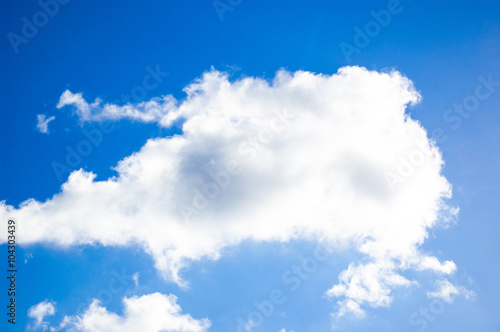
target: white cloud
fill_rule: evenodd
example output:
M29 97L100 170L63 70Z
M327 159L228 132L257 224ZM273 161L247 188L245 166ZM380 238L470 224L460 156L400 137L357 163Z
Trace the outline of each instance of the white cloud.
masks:
M105 181L95 181L95 175L81 170L72 173L60 192L44 203L29 199L17 208L0 203L0 217L14 216L25 223L23 238L26 243L52 243L63 245L100 243L104 245L123 246L138 242L154 258L156 267L166 279L185 285L179 273L190 261L205 258L218 259L222 248L239 244L243 240L266 241L285 241L295 238L326 242L340 251L352 247L366 256L363 262L353 262L327 294L340 298L339 314L349 312L362 315L364 305L389 306L392 288L409 286L414 283L401 276L403 270L431 270L441 277L454 272L457 266L451 261L441 263L437 258L423 254L419 249L431 228L444 223L455 210L446 206L443 200L451 196L451 186L441 174L443 162L440 152L420 124L405 113L407 105L417 103L420 97L409 80L397 72L380 73L357 67L343 67L334 75L319 75L307 72L289 73L281 69L272 82L249 77L231 83L225 74L212 70L186 88L187 97L179 103L170 95L135 105L103 105L99 99L89 105L80 93L64 92L57 107L73 105L82 121L118 120L124 118L167 126L181 122L183 134L169 138L151 139L136 153L122 160L116 168L118 175ZM388 172L398 172L400 160L414 154L417 149L425 152L416 169L392 190L385 177Z
M56 311L55 306L55 302L50 302L47 300L45 300L29 308L28 312L28 316L34 320L33 325L30 325L29 328L36 329L41 329L46 330L48 326L48 322L44 322L44 318L47 316L54 315L55 311Z
M81 93L72 93L67 89L61 96L56 108L61 108L68 105L74 106L81 121L91 121L116 120L125 119L148 123L149 122L160 122L163 118L167 118L169 112L175 109L175 99L171 96L166 96L162 98L153 98L152 100L143 102L136 104L127 104L122 106L111 104L106 104L102 105L102 100L98 98L91 104L86 102Z
M184 331L189 332L207 331L211 324L207 319L197 320L193 318L188 314L181 314L181 307L176 303L177 297L173 295L165 295L158 293L154 293L138 297L124 298L123 303L124 305L123 316L108 311L105 307L101 306L98 300L94 300L88 308L83 314L74 316L66 316L58 328L54 328L54 330L59 330L79 332L98 332L103 331L110 332L133 331L156 332L165 331L180 332Z
M37 129L42 133L49 133L48 126L49 122L53 120L55 120L55 116L52 116L48 118L43 114L38 114L37 117Z
M366 303L374 307L383 306L388 306L391 301L390 292L393 287L400 286L409 286L413 283L393 271L396 271L395 263L390 260L377 260L371 263L355 265L351 264L348 269L342 272L339 278L340 283L331 288L327 293L328 296L335 297L343 297L346 299L339 303L341 308L336 316L342 316L349 312L361 317L365 315L364 311L360 307L359 303Z
M140 286L139 285L139 273L137 272L133 274L132 278L136 287Z
M450 303L453 301L454 297L462 295L468 298L475 297L475 292L468 290L462 286L458 286L454 285L449 281L445 279L441 279L436 282L438 288L435 292L428 292L427 295L430 298L438 298L443 300L446 302Z

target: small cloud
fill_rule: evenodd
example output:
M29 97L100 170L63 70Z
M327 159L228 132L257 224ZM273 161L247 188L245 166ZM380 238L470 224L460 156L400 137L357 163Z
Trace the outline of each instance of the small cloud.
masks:
M137 271L132 277L133 280L136 287L140 286L139 285L139 280L138 282L139 274Z
M468 299L475 296L475 292L468 290L462 286L456 286L451 283L446 279L442 279L437 282L438 288L435 292L428 292L427 295L430 298L438 298L443 300L448 303L452 303L455 297L461 295L465 296Z
M138 151L119 162L114 169L118 175L97 181L97 174L80 170L72 172L61 191L45 201L27 200L17 209L0 200L0 219L18 216L26 221L25 236L32 243L51 243L59 245L76 245L80 243L127 246L132 243L141 243L163 278L185 288L187 284L181 273L190 263L204 259L219 259L228 246L236 247L245 241L270 241L315 240L323 242L341 256L343 247L351 247L363 257L352 261L327 294L339 300L339 317L347 313L362 316L366 307L390 306L396 287L412 287L416 282L404 279L403 271L433 271L440 276L453 274L458 268L455 263L427 256L421 248L431 230L454 211L445 201L452 196L451 185L443 175L444 162L441 152L418 121L412 119L405 108L419 101L420 96L410 81L398 72L380 73L357 67L343 67L334 75L279 70L273 80L250 76L230 81L229 74L211 70L184 88L185 98L180 101L169 95L123 105L85 100L81 93L63 92L57 107L70 106L82 122L127 120L145 123L157 123L160 128L167 129L182 123L182 134L151 139ZM392 191L386 173L401 174L397 190ZM408 157L421 155L418 165L411 165L412 172L407 172ZM137 213L141 214L143 230L136 232Z
M37 129L42 133L49 133L48 126L49 122L53 120L55 120L55 116L52 116L48 118L43 114L38 114L37 117Z
M55 311L56 311L55 306L56 302L49 302L48 300L44 300L38 304L33 306L29 308L28 313L28 317L34 320L34 324L28 327L32 329L42 329L45 331L48 327L48 323L43 321L46 316L54 315Z

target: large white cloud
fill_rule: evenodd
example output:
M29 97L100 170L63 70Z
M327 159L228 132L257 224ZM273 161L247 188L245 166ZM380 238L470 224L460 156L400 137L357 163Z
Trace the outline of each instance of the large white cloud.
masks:
M72 173L60 192L44 203L29 199L18 208L0 204L0 217L14 217L24 224L22 240L26 243L48 242L63 245L98 243L119 246L139 243L154 257L156 266L166 279L185 284L178 272L191 261L206 257L216 259L224 247L235 245L244 240L267 241L285 241L294 238L322 241L337 249L354 248L367 256L365 261L352 263L327 294L340 298L339 315L348 311L361 314L363 305L384 306L390 304L392 288L413 284L400 274L405 270L434 270L440 279L456 270L452 261L442 263L435 257L425 255L419 249L431 228L445 221L457 211L447 207L442 200L451 196L451 186L441 173L443 165L441 154L420 124L405 113L407 106L418 102L420 97L409 80L397 72L381 73L357 67L344 67L336 75L320 75L301 71L293 73L280 70L272 82L250 77L231 82L225 74L212 70L186 88L187 97L180 102L168 96L133 105L123 106L104 104L99 100L89 104L82 95L64 91L58 106L72 105L82 121L130 119L145 122L155 122L164 127L182 123L183 134L169 138L151 139L136 153L122 160L116 167L118 175L105 181L94 181L95 175L81 170Z

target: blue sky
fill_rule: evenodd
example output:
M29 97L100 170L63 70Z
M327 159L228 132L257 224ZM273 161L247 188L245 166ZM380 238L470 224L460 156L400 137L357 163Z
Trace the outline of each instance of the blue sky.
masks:
M139 117L114 119L105 115L85 118L82 109L70 100L57 107L64 92L81 93L89 104L99 97L104 103L133 105L171 94L180 105L187 97L183 89L208 72L228 72L229 82L256 77L271 81L280 69L334 75L343 66L360 66L383 74L395 69L410 80L422 98L417 105L408 105L406 112L435 138L445 164L441 173L453 187L453 196L446 201L449 206L461 208L456 219L445 226L430 227L420 252L456 264L456 271L445 277L458 291L452 302L427 296L442 278L433 271L400 270L402 277L418 281L418 286L391 287L391 304L383 306L359 302L365 312L364 317L351 313L338 318L339 300L324 293L339 281L339 275L353 262L367 263L368 258L353 247L335 251L292 291L282 275L315 253L318 243L310 238L293 238L266 241L255 235L220 249L218 260L202 255L185 266L181 274L189 287L162 276L152 255L139 242L112 246L113 241L95 239L92 245L73 243L67 246L49 236L36 238L29 223L18 216L18 241L30 242L17 248L18 267L17 325L7 324L4 313L0 326L15 331L34 329L34 319L27 316L29 308L46 300L55 304L55 314L46 316L38 329L60 326L64 316L81 316L95 297L108 311L123 315L122 298L156 293L175 295L183 314L211 321L209 331L237 331L240 318L246 321L256 309L254 302L268 301L273 290L282 291L283 302L252 331L443 331L497 331L500 327L498 294L499 262L498 186L498 131L500 92L499 82L484 86L484 81L500 82L500 3L493 1L446 1L438 2L401 0L398 7L389 1L220 1L231 10L219 12L211 1L84 2L74 0L58 4L58 11L24 43L11 44L9 33L23 36L23 17L32 22L35 15L44 9L36 2L1 2L1 98L3 102L0 124L0 201L19 210L19 204L31 198L41 202L51 199L68 179L69 171L56 175L53 162L64 164L69 148L74 150L87 138L83 132L102 132L102 142L92 145L92 151L76 162L72 170L82 169L97 175L94 181L104 181L119 174L112 167L144 146L149 138L160 139L183 133L182 125L191 113L169 126ZM371 36L367 45L356 43L356 27L364 31L375 19L371 12L387 11L395 6L389 21ZM473 100L478 86L489 94L465 115L452 111L455 104L462 105ZM48 124L48 134L37 129L38 114L56 118ZM341 45L355 46L360 51L346 56ZM105 114L105 107L96 107L93 112ZM198 168L195 157L186 167ZM215 211L223 216L230 207ZM149 227L137 221L136 229ZM2 294L8 286L2 277ZM441 135L432 135L435 129L442 129ZM3 238L2 253L8 251ZM103 134L102 126L113 127ZM210 86L210 77L202 80Z

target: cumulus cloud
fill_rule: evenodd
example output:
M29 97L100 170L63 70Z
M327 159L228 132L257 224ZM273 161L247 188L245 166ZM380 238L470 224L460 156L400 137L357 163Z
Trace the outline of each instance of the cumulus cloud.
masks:
M34 320L33 324L28 327L35 329L41 329L46 330L48 326L48 323L44 321L45 317L48 316L54 315L56 310L55 307L55 302L51 302L47 300L45 300L29 308L28 313L28 317Z
M49 133L48 126L49 122L55 120L55 116L52 116L48 118L43 114L38 114L37 117L37 129L42 133Z
M185 88L186 98L178 102L171 95L140 103L121 106L103 103L98 99L89 104L80 93L64 92L57 107L72 106L82 121L94 121L127 119L145 122L157 122L159 126L182 125L182 134L166 138L151 139L137 152L123 159L115 168L119 174L104 181L95 181L95 174L81 170L72 173L60 192L45 202L27 200L17 208L1 203L0 216L17 218L25 224L23 238L24 243L54 243L59 245L94 244L121 246L138 243L153 257L156 267L166 279L187 286L180 273L191 261L203 258L217 259L224 247L237 245L245 240L262 241L286 241L299 238L314 241L321 241L338 250L355 249L365 256L362 262L353 262L327 294L338 299L340 315L348 312L363 315L363 305L386 306L390 304L394 287L410 287L414 282L401 276L404 270L432 270L439 279L455 272L456 266L452 261L441 262L419 250L430 229L451 219L457 211L446 206L445 199L451 197L451 186L441 173L444 164L439 150L421 125L406 113L407 107L418 102L420 98L411 81L396 71L380 73L357 67L343 67L333 76L300 71L291 73L281 69L272 81L249 77L230 82L226 74L212 70ZM416 163L410 173L401 174L402 161Z
M175 99L171 96L167 96L160 98L154 98L149 101L142 102L135 104L128 104L120 106L112 104L102 104L102 100L98 98L90 104L83 98L82 93L76 93L66 90L61 96L56 108L61 108L68 105L74 106L77 114L82 122L113 120L127 119L145 123L156 122L161 122L164 118L168 118L168 113L175 109Z
M208 330L211 324L207 319L197 320L193 318L188 314L182 314L180 306L176 303L178 298L172 294L166 295L159 293L153 293L139 297L135 296L123 299L123 303L124 307L122 316L108 311L105 307L101 306L99 300L94 300L90 306L81 315L69 316L65 316L59 326L50 327L50 331L93 332L105 331L110 332L133 331L156 332L164 331L181 332L200 332ZM55 312L52 306L52 314ZM43 321L43 314L37 314L42 316Z

